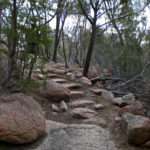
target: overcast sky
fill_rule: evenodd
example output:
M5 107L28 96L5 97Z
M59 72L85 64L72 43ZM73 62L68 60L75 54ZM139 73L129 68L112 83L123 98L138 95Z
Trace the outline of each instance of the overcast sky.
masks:
M65 30L69 30L69 29L74 27L74 24L75 26L77 22L77 18L74 16L71 16L67 17L65 24ZM145 9L145 13L144 11L143 16L146 16L147 20L147 30L149 28L150 30L150 9L146 8ZM51 29L55 29L56 25L56 19L53 19L51 23L50 22L50 26L53 28ZM105 23L105 19L103 18L104 19L100 19L98 23L98 24L102 24ZM141 15L142 17L142 12Z

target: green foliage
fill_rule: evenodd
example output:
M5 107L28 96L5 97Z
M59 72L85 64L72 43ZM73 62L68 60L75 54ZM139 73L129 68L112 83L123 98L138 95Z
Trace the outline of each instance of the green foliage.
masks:
M8 50L4 48L0 48L0 55L4 55L3 54L7 55L8 54Z
M23 92L31 92L35 91L39 88L42 83L34 80L19 80L17 84L19 88L20 86Z
M0 0L0 8L4 9L5 8L9 5L9 0Z

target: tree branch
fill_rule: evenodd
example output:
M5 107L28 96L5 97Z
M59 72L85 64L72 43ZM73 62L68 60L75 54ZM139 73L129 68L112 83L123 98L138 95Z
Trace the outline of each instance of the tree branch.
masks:
M92 17L91 19L90 16L89 17L86 11L83 6L82 2L79 0L78 0L80 7L83 13L87 19L92 25L93 23Z
M127 85L128 84L132 82L133 82L140 77L142 77L146 70L150 65L150 62L149 62L147 63L146 63L142 71L140 71L142 72L138 74L129 80L128 80L125 82L119 85L112 88L110 89L112 90L116 90L114 89L120 88Z

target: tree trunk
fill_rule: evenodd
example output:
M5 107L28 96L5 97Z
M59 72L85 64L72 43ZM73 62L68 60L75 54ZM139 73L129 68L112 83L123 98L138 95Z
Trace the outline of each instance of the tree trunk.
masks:
M2 24L2 9L0 7L0 39L1 41L1 36Z
M91 60L94 47L96 35L96 24L95 22L92 26L92 31L89 44L86 58L83 72L83 76L87 76L90 65Z
M62 8L62 1L64 0L58 0L57 10L56 17L56 25L55 38L54 49L53 56L52 60L55 62L57 62L57 53L59 42L59 34L60 22L62 10L61 6Z
M16 0L13 0L13 4L12 17L12 22L11 29L12 27L11 31L12 30L11 34L12 34L10 38L11 38L10 41L11 41L9 50L9 54L8 67L8 76L7 81L9 81L12 77L13 73L16 68L16 60L15 56L16 58L16 54L17 38L17 11Z
M34 54L34 58L32 58L30 65L30 69L28 75L28 80L31 80L31 77L34 67L35 64L37 59L37 54Z
M62 42L63 48L64 58L65 64L65 68L68 68L67 58L66 53L65 45L64 32L62 32Z
M55 63L57 60L57 52L59 41L58 37L59 39L59 30L60 22L60 18L59 14L57 14L56 25L55 38L54 49L53 58L52 59Z

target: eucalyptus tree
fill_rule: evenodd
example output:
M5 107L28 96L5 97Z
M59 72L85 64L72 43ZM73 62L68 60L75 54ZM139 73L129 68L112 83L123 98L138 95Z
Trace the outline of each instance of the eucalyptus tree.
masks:
M38 1L34 1L28 0L28 2L24 5L20 11L20 36L22 40L21 44L22 43L24 43L23 49L25 50L22 52L21 53L21 59L23 67L22 68L22 74L24 74L25 66L29 66L28 80L29 79L31 78L32 71L36 63L38 56L40 59L47 60L48 60L50 56L50 48L52 44L52 40L51 29L49 25L52 20L54 19L55 15L55 13L53 9L53 4L51 0ZM25 20L22 20L22 16L24 16Z
M67 11L68 1L66 0L58 0L57 4L56 17L56 24L55 35L54 50L52 60L55 62L57 62L57 53L60 40L60 39L63 29L67 15Z
M81 1L83 0L78 0L78 2L83 14L87 19L89 22L91 26L91 35L90 40L88 45L88 49L85 62L83 73L84 76L87 76L91 60L94 48L96 36L97 29L101 27L101 28L107 24L107 23L101 24L99 26L98 21L99 20L104 20L105 16L107 15L107 11L105 5L105 0L87 0ZM111 6L114 9L118 9L118 8L121 3L119 3L119 5L116 2L115 4ZM112 22L108 21L108 23L110 23Z

